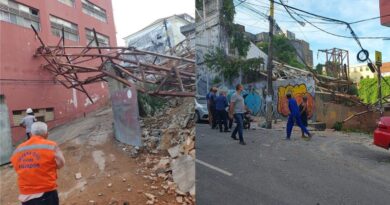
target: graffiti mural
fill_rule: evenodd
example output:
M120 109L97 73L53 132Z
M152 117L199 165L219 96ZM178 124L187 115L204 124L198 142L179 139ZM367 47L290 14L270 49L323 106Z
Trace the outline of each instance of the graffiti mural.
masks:
M278 87L277 98L277 109L278 113L285 117L288 116L289 112L288 104L288 100L286 96L287 93L291 93L292 95L296 100L299 106L303 101L303 97L306 96L308 100L307 102L308 104L308 115L310 119L313 115L315 102L314 95L308 91L306 84L292 85L288 84L290 85L284 86L282 86Z
M310 119L313 115L315 110L315 82L313 78L309 76L305 76L301 77L297 77L293 79L279 80L273 82L274 93L273 114L274 118L282 118L287 117L289 112L288 108L287 99L285 95L290 91L297 101L298 104L302 103L303 96L307 96L308 100L309 116ZM244 84L244 89L241 94L244 97L246 106L252 111L252 115L259 116L265 116L266 112L265 94L264 93L266 90L266 83L265 79L255 83ZM235 87L231 85L227 87L224 85L217 87L221 90L227 91L227 98L230 103L231 96L235 93Z

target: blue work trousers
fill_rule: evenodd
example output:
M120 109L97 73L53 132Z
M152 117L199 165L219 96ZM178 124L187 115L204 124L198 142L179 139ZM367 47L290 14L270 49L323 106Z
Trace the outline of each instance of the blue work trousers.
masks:
M300 116L295 116L289 115L287 125L287 139L290 139L293 127L295 123L301 128L302 132L308 135L310 135L310 134L307 129L303 124L301 120Z

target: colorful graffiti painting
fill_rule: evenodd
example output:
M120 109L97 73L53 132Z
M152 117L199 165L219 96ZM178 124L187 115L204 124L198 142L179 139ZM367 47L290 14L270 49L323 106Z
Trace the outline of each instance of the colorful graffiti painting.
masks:
M258 91L254 89L255 88L249 86L249 88L245 88L242 92L241 94L245 99L245 105L251 110L252 114L252 115L256 115L260 114L262 106L263 99L262 98ZM235 90L228 90L227 94L227 98L230 103L231 96L235 93Z
M314 108L315 103L314 98L310 92L309 93L305 84L293 85L288 84L290 85L284 86L282 86L278 87L278 103L277 107L278 111L282 116L288 116L289 112L288 105L288 101L286 95L287 93L291 93L292 95L296 100L298 104L298 105L302 103L303 99L303 96L307 96L308 102L308 115L310 119L313 116Z

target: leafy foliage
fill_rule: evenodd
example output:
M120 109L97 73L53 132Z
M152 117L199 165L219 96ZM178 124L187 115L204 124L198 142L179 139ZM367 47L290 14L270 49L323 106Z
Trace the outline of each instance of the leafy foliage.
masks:
M323 67L326 65L319 63L318 63L315 68L315 71L316 73L321 75L322 73L323 75Z
M263 64L263 58L255 58L246 60L240 59L230 58L226 56L224 52L221 48L217 48L215 51L211 51L205 55L205 62L207 66L211 69L216 72L221 73L226 80L231 83L235 78L239 76L240 69L244 75L250 75L255 73L259 73L259 70L255 68L260 68L261 64Z
M244 33L245 32L240 29L240 26L233 23L235 14L235 7L233 1L234 0L224 0L222 6L220 13L221 13L220 18L221 23L224 27L230 39L230 44L231 48L236 49L237 49L238 55L242 57L245 57L249 49L250 42L246 37Z
M304 65L297 60L295 48L290 44L288 38L283 35L276 35L274 36L273 37L273 50L275 58L280 61L286 64L299 68L305 68L305 65ZM268 53L268 42L261 42L256 45L263 51L263 52Z
M377 102L378 100L378 79L376 78L369 78L365 79L362 79L359 84L359 89L358 94L359 92L359 96L363 101L364 103L373 104ZM390 86L388 86L382 79L382 96L390 95ZM385 77L386 81L390 83L390 77Z

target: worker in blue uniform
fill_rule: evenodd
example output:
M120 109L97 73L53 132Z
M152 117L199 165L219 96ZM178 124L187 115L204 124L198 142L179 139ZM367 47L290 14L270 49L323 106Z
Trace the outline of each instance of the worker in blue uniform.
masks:
M288 106L290 113L288 118L287 127L287 133L286 140L290 140L292 130L295 123L301 128L302 132L306 134L311 138L312 136L307 129L302 123L300 115L299 107L296 101L289 92L286 96L288 100Z

